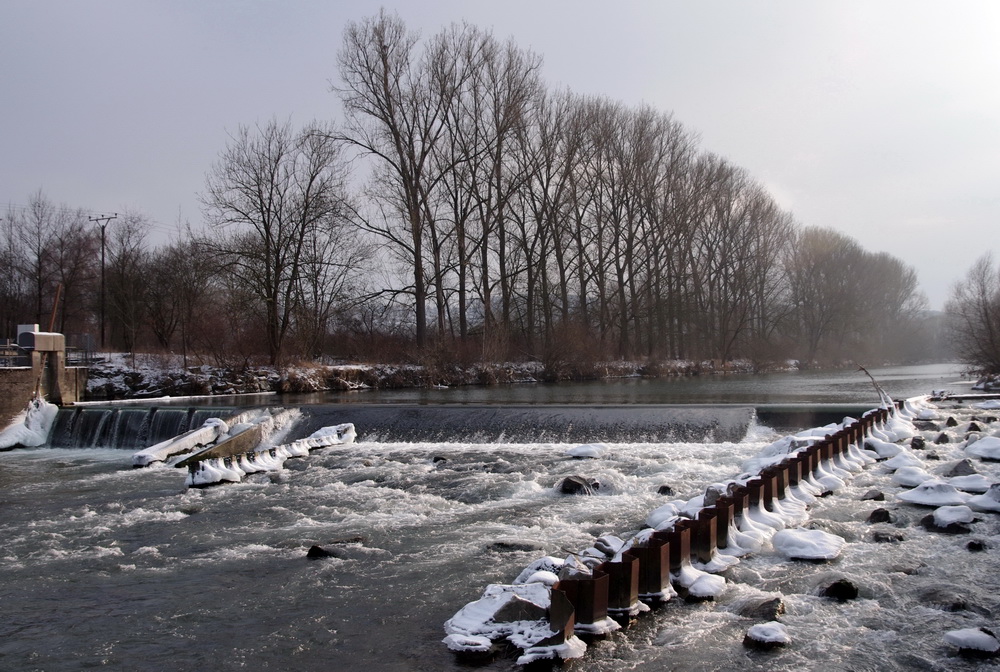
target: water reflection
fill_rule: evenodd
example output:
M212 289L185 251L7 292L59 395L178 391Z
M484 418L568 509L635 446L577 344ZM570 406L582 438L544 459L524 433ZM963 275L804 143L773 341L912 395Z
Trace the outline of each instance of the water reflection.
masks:
M831 371L798 371L764 374L740 374L658 379L623 379L578 383L528 384L501 385L487 387L475 386L435 389L373 390L300 395L285 395L279 398L283 404L341 403L494 404L511 405L538 404L581 405L604 404L823 404L836 403L877 405L879 400L871 381L863 372L853 369ZM954 392L968 391L974 381L963 375L962 364L939 364L870 368L870 372L893 398L904 398L926 394L939 389L948 389Z

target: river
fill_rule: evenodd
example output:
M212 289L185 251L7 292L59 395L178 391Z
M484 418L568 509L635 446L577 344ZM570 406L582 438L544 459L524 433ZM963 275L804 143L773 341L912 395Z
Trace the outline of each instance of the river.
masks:
M737 475L741 464L777 436L770 428L754 424L741 440L718 442L614 442L604 460L583 463L564 456L569 444L538 442L362 442L326 449L287 463L284 472L203 491L184 489L184 474L172 468L130 469L131 451L97 447L20 449L0 455L0 539L0 670L346 670L469 670L441 644L443 622L492 582L507 583L536 557L585 548L599 535L637 530L648 512L666 500L656 490L667 483L684 499L697 495L707 484ZM905 542L872 544L865 519L874 506L860 497L870 487L889 488L887 475L875 466L854 479L844 491L814 505L814 523L847 539L845 554L832 564L790 563L765 550L728 572L729 589L715 603L671 603L591 647L584 658L566 666L575 670L948 670L983 669L954 657L940 639L942 630L981 624L1000 609L1000 575L981 571L997 551L974 555L964 549L965 538L940 538L911 525L917 512L898 513ZM620 381L589 386L518 386L486 390L469 389L369 394L369 403L436 403L446 396L465 404L525 404L676 403L683 398L699 403L846 403L873 388L845 372L677 381ZM763 594L782 596L793 645L778 653L750 653L740 643L752 620L739 615L740 605ZM873 370L891 395L903 397L961 384L955 366ZM861 599L841 604L816 595L818 586L834 576L848 576L862 587ZM563 477L581 472L603 484L596 497L563 497L553 488ZM968 601L968 608L948 611L930 605L920 596L940 586L952 587ZM333 545L339 557L309 561L305 553L312 544ZM976 537L1000 545L993 520L976 524ZM513 659L502 657L479 666L483 670L516 670Z

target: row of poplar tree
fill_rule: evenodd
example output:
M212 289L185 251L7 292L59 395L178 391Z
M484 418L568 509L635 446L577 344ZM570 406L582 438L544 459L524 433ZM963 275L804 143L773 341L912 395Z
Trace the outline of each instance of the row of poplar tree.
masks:
M340 120L297 127L275 121L237 129L211 168L201 197L204 226L186 228L169 244L152 247L142 215L128 213L108 227L104 244L86 213L54 206L39 191L24 208L11 208L2 223L2 261L13 271L0 280L0 324L8 329L28 316L46 323L57 284L62 286L61 330L97 332L97 275L103 275L109 346L281 360L322 355L378 358L437 351L482 359L629 358L704 360L904 360L923 356L929 332L914 270L890 254L867 252L859 242L836 231L800 226L747 171L699 148L697 137L667 112L546 87L538 55L471 25L454 25L424 40L395 16L384 12L348 26L338 55Z

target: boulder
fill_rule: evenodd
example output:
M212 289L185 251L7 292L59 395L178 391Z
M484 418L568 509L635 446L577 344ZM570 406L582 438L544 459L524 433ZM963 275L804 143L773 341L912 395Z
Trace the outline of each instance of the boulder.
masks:
M847 579L839 579L826 587L821 593L822 596L834 599L843 602L849 600L857 599L859 592L857 586Z
M577 475L567 476L558 486L560 492L564 494L571 494L592 495L600 488L600 484L596 480Z
M879 508L872 511L867 520L868 524L889 523L895 522L892 515L887 509Z
M905 536L899 531L877 530L872 533L872 541L876 543L897 543L905 541Z
M878 490L872 489L867 492L862 496L861 501L885 501L885 494Z
M947 478L972 475L979 473L968 458L964 458L953 465L944 475Z
M743 644L747 647L759 650L769 650L779 647L786 646L791 640L784 625L775 621L756 625L750 628L745 636Z
M785 613L786 609L783 600L779 597L773 598L764 598L747 602L739 608L737 613L742 617L749 618L756 620L762 620L773 621Z
M920 524L929 531L947 534L967 534L971 531L967 525L959 522L951 522L944 525L940 525L933 514L930 514L921 519Z

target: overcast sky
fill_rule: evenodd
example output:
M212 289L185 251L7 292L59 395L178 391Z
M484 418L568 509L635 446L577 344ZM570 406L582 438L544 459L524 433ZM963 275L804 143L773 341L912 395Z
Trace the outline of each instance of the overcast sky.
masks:
M449 23L466 20L542 54L547 84L666 110L701 138L701 148L725 156L760 180L800 224L832 227L856 238L870 251L888 251L916 268L932 307L941 308L952 285L984 251L1000 249L1000 1L848 0L605 1L437 0L431 2L174 0L154 2L0 0L0 208L23 206L39 187L53 201L99 213L132 209L148 215L160 242L181 219L198 226L204 175L238 125L287 118L298 126L314 118L339 119L339 103L329 87L337 78L336 56L346 22L375 14L384 5L427 36Z

